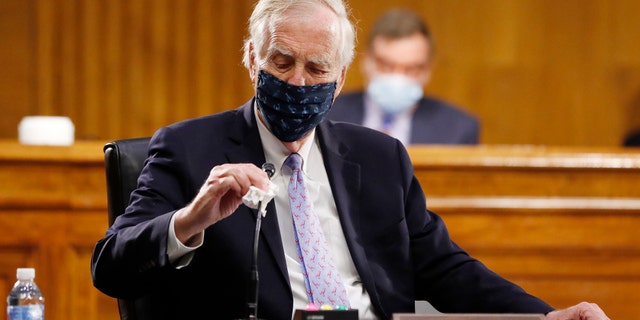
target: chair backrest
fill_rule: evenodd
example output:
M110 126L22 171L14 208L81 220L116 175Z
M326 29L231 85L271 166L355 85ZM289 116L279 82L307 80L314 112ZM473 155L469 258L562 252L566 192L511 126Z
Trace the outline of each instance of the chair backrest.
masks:
M108 143L103 147L104 156L107 186L108 219L110 227L118 216L123 214L129 202L130 193L137 187L137 180L147 156L147 149L150 138L146 137L144 138L138 138L117 140Z
M123 214L128 205L131 192L136 188L138 177L142 169L147 156L147 149L150 137L141 138L125 139L113 141L106 144L103 149L104 155L107 189L108 218L109 226L111 226L119 215ZM118 299L118 307L121 320L135 320L140 318L136 315L134 302L129 300Z

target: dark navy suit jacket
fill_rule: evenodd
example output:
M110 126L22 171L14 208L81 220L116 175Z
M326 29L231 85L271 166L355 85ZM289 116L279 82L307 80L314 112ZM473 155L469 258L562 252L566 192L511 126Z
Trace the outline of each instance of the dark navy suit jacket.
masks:
M233 319L245 316L255 223L255 212L242 205L229 217L206 229L203 246L197 249L190 264L180 270L171 266L166 253L169 223L172 214L192 200L214 166L225 163L250 163L261 165L265 160L251 101L238 109L178 123L158 130L150 142L149 156L125 214L120 216L97 244L92 259L93 284L103 292L114 297L136 299L137 307L150 319L192 319L209 315L213 319ZM426 209L425 196L415 176L407 152L399 141L374 130L351 124L326 121L317 127L317 135L345 237L355 266L379 316L388 320L394 312L414 312L414 300L427 300L442 312L549 312L551 307L490 271L451 241L441 217ZM274 206L271 202L262 224L259 248L259 317L263 319L290 319L293 305L284 254Z
M479 121L473 116L443 101L429 97L424 97L419 102L412 119L412 126L410 136L410 144L478 144L480 127ZM364 92L353 92L340 95L336 100L329 114L328 119L359 124L363 124L365 115Z

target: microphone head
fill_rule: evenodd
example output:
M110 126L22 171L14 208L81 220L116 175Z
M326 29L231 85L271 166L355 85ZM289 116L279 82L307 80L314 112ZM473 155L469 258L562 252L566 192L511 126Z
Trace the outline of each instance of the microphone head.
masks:
M276 170L274 165L271 163L267 162L262 165L262 170L266 172L269 178L270 178L274 175Z

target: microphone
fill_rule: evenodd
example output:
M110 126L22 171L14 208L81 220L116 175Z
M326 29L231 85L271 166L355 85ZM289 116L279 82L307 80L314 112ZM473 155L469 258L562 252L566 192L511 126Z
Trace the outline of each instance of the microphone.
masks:
M275 173L276 170L274 165L271 163L267 162L262 165L262 170L266 172L269 178L273 178L272 177Z
M251 280L249 292L248 291L249 297L247 304L249 315L248 319L253 320L257 319L258 309L259 282L258 267L258 252L259 236L261 227L262 215L259 211L262 206L259 202L256 217L256 222L254 235L253 252L251 272ZM276 170L274 164L267 162L262 165L262 170L266 172L269 178L270 178L274 175Z

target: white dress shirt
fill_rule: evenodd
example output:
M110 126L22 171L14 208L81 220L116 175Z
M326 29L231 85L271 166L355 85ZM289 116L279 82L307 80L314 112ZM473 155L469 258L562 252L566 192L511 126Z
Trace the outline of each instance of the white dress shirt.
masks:
M384 128L383 126L385 114L380 107L378 107L366 94L364 97L364 113L363 126L387 133L389 135L401 141L407 147L410 143L412 124L412 120L417 104L395 115L392 122L389 124L388 128Z

